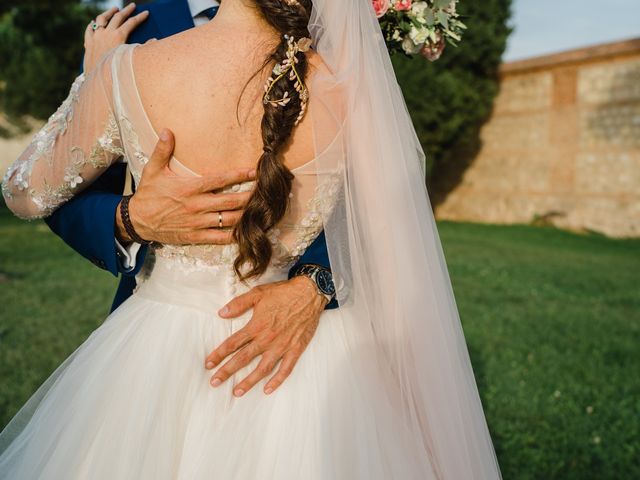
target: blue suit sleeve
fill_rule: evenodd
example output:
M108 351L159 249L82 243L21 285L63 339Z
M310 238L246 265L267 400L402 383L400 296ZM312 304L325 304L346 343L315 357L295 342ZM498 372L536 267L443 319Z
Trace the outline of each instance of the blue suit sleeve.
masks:
M328 250L324 231L322 231L301 257L295 265L291 268L290 273L298 266L304 264L315 264L320 265L330 270L331 268L328 254ZM338 308L338 303L335 299L328 303L325 309L331 309Z
M114 274L135 275L139 270L142 264L146 250L141 248L136 261L136 268L132 270L124 270L115 242L115 218L117 207L122 197L126 169L125 164L115 164L110 168L94 183L83 192L63 205L45 220L51 230L73 249L99 267Z

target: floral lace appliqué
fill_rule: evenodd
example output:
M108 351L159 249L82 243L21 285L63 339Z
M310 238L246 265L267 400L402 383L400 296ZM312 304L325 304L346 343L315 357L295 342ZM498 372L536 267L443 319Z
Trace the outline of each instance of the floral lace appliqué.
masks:
M318 236L324 227L324 218L330 215L335 205L336 199L339 192L341 175L339 170L326 176L317 186L314 194L307 204L307 212L299 224L287 225L280 228L292 228L295 232L295 240L292 245L276 244L272 238L273 245L280 250L274 262L275 266L283 268L288 268L294 265ZM275 234L277 239L279 229Z
M98 139L88 156L80 147L71 148L71 162L65 169L64 182L58 186L46 185L41 192L31 191L32 200L37 206L43 216L47 216L58 206L73 197L78 186L83 182L82 171L88 165L96 169L107 168L114 156L118 157L124 155L124 151L119 145L119 133L118 126L114 117L110 115L108 119L104 134Z
M339 172L326 176L316 187L314 194L306 205L307 213L298 223L283 222L268 232L268 236L272 244L273 250L272 266L277 268L288 269L295 263L317 237L323 229L323 219L330 214L335 204L339 189L341 176ZM155 250L155 257L169 260L170 265L183 271L193 272L224 267L228 269L232 266L238 254L237 244L228 245L164 245ZM283 234L294 230L293 242L283 242ZM248 182L240 187L236 186L231 188L232 191L239 191L248 189L253 182Z
M10 181L20 192L29 188L30 183L31 172L36 161L43 158L48 158L49 163L51 163L50 153L52 152L57 138L66 132L68 125L71 121L73 116L73 105L78 102L80 89L84 82L85 78L84 74L80 74L73 83L68 96L57 110L48 120L44 127L36 134L31 143L30 147L32 151L26 160L22 162L17 162L8 169L4 177L2 185L3 194L8 198L12 196L11 192Z
M136 184L140 183L142 175L142 170L148 161L147 155L143 152L138 135L128 117L122 112L120 112L118 117L123 143L128 146L127 153L129 166L135 182Z
M63 177L58 184L45 183L41 188L32 188L31 177L34 166L38 161L47 161L50 166L53 160L53 152L58 138L64 135L73 119L74 105L78 102L80 90L85 80L84 75L80 75L74 82L68 96L59 108L49 119L47 123L35 136L30 145L31 152L25 161L16 162L6 173L2 185L3 194L8 198L12 198L12 188L22 191L29 189L29 196L38 209L38 217L48 216L61 204L73 197L79 185L83 183L82 172L88 165L95 169L107 168L112 162L113 158L124 155L124 151L120 145L120 138L118 125L114 116L110 115L107 120L104 132L92 147L88 155L79 147L72 147L69 153L69 164L65 167Z

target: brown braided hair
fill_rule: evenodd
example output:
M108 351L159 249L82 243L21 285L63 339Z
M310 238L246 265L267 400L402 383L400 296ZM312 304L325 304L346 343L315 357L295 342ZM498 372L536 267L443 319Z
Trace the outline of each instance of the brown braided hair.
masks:
M300 93L294 89L294 83L287 76L276 83L271 91L271 98L282 98L286 91L291 99L286 106L276 106L269 103L264 103L264 114L261 124L263 144L263 152L257 164L256 185L243 213L233 232L234 241L238 244L238 255L234 262L234 269L239 278L243 280L260 275L268 268L273 252L271 242L266 233L284 217L288 206L294 175L284 164L279 153L291 135L297 118L301 110ZM281 63L286 57L288 45L285 35L292 37L297 41L302 38L310 36L308 25L312 7L312 0L254 0L265 20L281 34L281 41L269 57L268 65ZM299 63L295 66L303 82L308 69L308 64L305 53L299 51L296 55ZM251 268L243 273L240 269L246 264Z

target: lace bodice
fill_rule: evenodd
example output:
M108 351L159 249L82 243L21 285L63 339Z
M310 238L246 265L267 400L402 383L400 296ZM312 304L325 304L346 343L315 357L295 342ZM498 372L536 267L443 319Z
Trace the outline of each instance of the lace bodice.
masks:
M34 138L31 144L7 172L3 180L2 189L8 206L21 217L34 218L47 216L93 181L116 161L127 161L135 182L139 182L145 165L158 139L139 96L132 61L132 52L136 45L123 45L107 56L96 70L87 76L80 75L73 84L69 96ZM272 265L278 268L290 268L323 229L323 220L331 211L338 191L341 174L337 171L318 171L316 158L292 171L295 175L287 213L280 223L268 233L274 246ZM155 248L155 257L160 257L184 269L230 268L237 255L237 245L163 245ZM172 158L170 166L178 175L196 175L181 164L176 158ZM336 155L340 150L338 136L329 148L320 155ZM252 181L229 188L236 191L251 189Z

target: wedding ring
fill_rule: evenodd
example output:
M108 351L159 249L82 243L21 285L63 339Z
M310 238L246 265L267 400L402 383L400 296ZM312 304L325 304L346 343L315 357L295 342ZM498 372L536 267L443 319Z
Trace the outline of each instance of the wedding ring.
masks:
M95 21L94 20L91 24L92 30L95 31L99 28L105 28L105 26L103 25L97 25L99 24Z
M218 228L223 228L223 216L221 212L218 212L219 219Z

